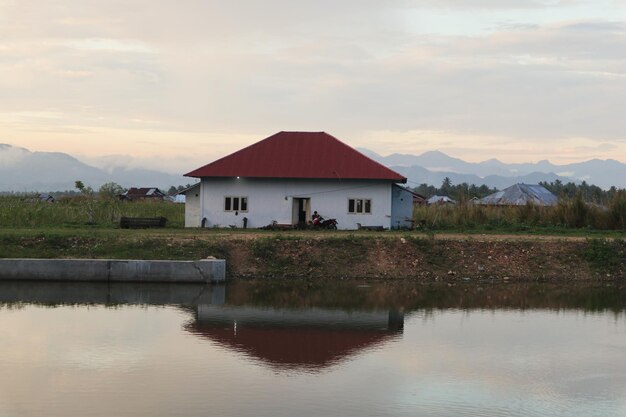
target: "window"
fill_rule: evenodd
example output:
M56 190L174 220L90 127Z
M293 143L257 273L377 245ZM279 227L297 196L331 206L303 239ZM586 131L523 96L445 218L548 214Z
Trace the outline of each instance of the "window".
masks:
M238 211L247 212L248 208L247 197L240 197L226 196L224 202L224 211Z
M355 214L371 214L371 199L348 199L348 213Z

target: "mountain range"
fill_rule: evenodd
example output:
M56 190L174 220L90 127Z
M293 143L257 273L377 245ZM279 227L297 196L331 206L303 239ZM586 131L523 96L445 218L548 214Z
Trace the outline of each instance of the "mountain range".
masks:
M365 148L359 148L360 152L402 174L408 178L410 186L425 183L432 185L439 186L445 177L449 177L453 184L465 183L479 185L483 184L500 189L505 188L516 183L536 184L541 181L551 182L559 180L565 183L570 182L580 183L583 181L607 189L613 186L620 188L626 188L626 164L612 159L603 160L594 159L583 162L563 165L557 165L544 160L534 163L521 163L507 164L495 159L490 159L477 163L467 162L460 159L451 157L439 151L430 151L419 155L401 154L392 154L388 156L382 156Z
M154 170L118 167L107 170L88 165L65 153L51 152L32 152L27 149L4 144L0 144L0 192L42 192L75 190L75 181L80 180L85 184L97 190L103 184L109 182L115 182L127 188L132 186L159 187L166 190L170 186L176 186L193 182L193 179Z
M517 183L535 184L541 181L586 182L607 189L611 187L626 188L626 164L613 160L601 160L595 159L579 163L563 165L556 165L546 161L530 163L506 164L493 158L479 163L466 162L461 159L451 157L439 151L430 151L419 155L397 154L382 156L367 149L360 148L360 152L407 177L409 186L414 187L423 183L440 186L444 178L448 177L455 184L464 183L487 186L502 189ZM119 167L106 170L89 165L66 153L50 152L33 152L27 149L4 144L0 144L0 192L37 192L74 190L75 180L81 180L84 184L97 189L104 183L115 182L125 187L159 187L166 190L170 186L191 183L194 179L154 170Z

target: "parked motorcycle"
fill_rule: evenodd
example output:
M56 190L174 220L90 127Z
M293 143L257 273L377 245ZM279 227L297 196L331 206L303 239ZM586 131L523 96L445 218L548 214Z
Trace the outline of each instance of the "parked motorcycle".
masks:
M337 225L338 223L336 219L324 219L320 216L318 219L318 221L313 223L313 227L315 228L324 229L331 229L335 230L337 229Z

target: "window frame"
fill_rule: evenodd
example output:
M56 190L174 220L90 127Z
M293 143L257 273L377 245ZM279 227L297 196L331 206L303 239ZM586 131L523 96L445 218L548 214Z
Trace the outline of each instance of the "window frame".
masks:
M348 198L348 214L361 215L372 215L372 206L373 206L371 198L354 198L350 197L352 198ZM352 211L350 210L352 206Z
M228 195L224 197L223 204L223 208L224 212L248 212L248 206L249 200L247 196L238 196Z

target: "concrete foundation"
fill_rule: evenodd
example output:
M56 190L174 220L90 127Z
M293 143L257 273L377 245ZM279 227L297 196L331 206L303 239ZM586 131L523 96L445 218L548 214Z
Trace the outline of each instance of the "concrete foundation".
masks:
M195 261L132 260L67 259L0 259L0 280L64 281L85 282L146 282L169 283L212 283L225 281L225 260L211 259Z

